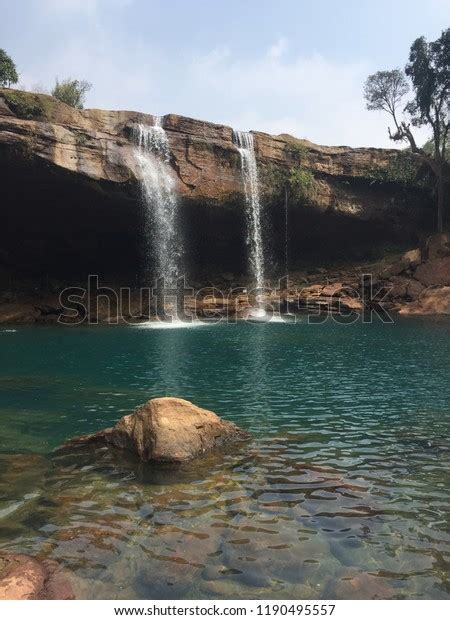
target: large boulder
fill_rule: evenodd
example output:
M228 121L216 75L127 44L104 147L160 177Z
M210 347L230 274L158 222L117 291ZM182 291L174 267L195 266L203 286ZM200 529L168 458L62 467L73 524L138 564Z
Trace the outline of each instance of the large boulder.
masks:
M430 288L423 291L417 300L404 306L400 309L399 313L403 315L423 315L450 314L450 287L439 287L437 288Z
M0 600L70 600L76 598L67 577L56 561L42 560L23 554L12 554L0 552Z
M214 413L198 407L186 400L170 397L151 399L131 414L124 417L113 427L88 435L72 439L63 447L67 447L95 443L103 443L136 454L142 462L176 463L188 461L226 443L248 439L249 435L234 424L223 420Z
M442 286L446 286L450 285L450 256L447 257L437 258L428 261L420 265L416 270L414 275L415 279L425 286L432 286L437 285Z
M450 256L450 233L441 233L430 236L426 241L425 254L428 260Z
M405 271L410 267L410 259L403 257L401 259L393 263L386 268L379 274L382 279L388 279L394 276L399 275Z

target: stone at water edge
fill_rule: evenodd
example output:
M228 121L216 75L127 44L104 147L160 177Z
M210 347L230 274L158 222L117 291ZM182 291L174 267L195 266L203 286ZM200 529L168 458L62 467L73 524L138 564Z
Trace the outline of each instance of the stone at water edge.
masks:
M41 560L25 554L13 554L0 552L0 600L73 600L75 596L67 577L64 572L56 562L49 560Z
M233 442L250 439L250 435L231 422L223 420L213 412L198 407L186 400L170 397L163 397L150 400L130 414L124 417L112 428L108 428L93 434L75 438L66 443L63 448L95 443L106 444L136 454L142 462L177 463L188 461L216 447Z
M450 315L450 287L431 287L424 290L419 296L417 300L405 305L399 310L399 314L404 315Z

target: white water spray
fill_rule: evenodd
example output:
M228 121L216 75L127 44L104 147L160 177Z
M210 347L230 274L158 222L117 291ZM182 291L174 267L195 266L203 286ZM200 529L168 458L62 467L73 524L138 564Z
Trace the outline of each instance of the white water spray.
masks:
M182 246L178 229L178 203L175 188L175 181L170 165L170 148L167 136L162 126L162 117L155 117L153 127L140 124L135 125L136 155L141 171L141 188L145 209L145 234L147 242L145 254L145 269L148 274L151 270L156 278L164 277L166 286L171 286L175 284L176 278L182 275L181 264ZM149 239L153 240L155 268L150 269L152 264Z
M264 285L264 259L262 229L262 212L259 191L258 173L254 147L253 135L249 132L233 131L233 138L241 157L241 166L247 209L248 230L247 239L250 250L250 265L255 286L261 289Z

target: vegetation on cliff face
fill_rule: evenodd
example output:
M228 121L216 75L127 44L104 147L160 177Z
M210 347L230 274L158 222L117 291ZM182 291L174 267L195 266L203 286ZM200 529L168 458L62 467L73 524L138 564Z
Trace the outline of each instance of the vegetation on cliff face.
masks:
M386 167L375 167L369 174L369 178L372 182L385 183L395 183L404 187L426 187L428 181L424 177L418 175L418 169L414 158L410 152L406 151L399 151L397 155L391 159Z
M301 164L297 164L287 168L272 165L268 165L264 175L265 183L265 191L266 195L271 202L281 201L286 199L286 194L290 201L295 204L306 205L313 204L315 196L317 195L317 182L312 172L301 166Z
M312 172L305 167L305 163L308 151L305 145L298 143L290 143L287 149L288 155L294 162L289 171L286 186L288 190L289 197L296 203L307 204L312 204L317 193L317 182Z
M364 92L368 110L383 110L390 114L395 124L394 133L389 127L389 135L392 140L398 142L408 142L412 153L428 166L436 180L437 212L437 230L442 233L444 222L445 190L445 177L450 172L447 160L448 136L450 124L449 112L450 82L450 29L446 29L436 41L427 42L423 36L415 40L410 49L409 61L404 72L398 69L390 71L381 71L369 76L365 84ZM415 127L428 126L432 132L432 149L420 148L417 144L411 126ZM410 89L407 76L410 80L414 96L403 108L404 117L400 118L403 99Z

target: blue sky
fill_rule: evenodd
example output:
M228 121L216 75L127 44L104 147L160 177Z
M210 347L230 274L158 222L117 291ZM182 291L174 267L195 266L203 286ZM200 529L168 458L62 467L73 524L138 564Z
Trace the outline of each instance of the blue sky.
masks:
M94 84L87 101L87 107L136 110L157 114L176 113L230 125L240 129L252 129L276 133L285 132L323 144L347 144L353 146L392 146L387 136L388 119L384 114L366 111L361 88L367 75L377 70L405 66L411 41L421 35L434 40L450 22L450 0L277 0L229 0L225 1L185 0L0 0L0 44L15 60L21 75L19 83L28 88L39 86L51 88L56 76L85 78Z

